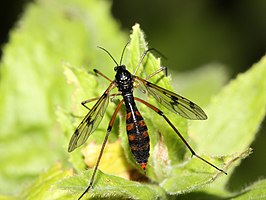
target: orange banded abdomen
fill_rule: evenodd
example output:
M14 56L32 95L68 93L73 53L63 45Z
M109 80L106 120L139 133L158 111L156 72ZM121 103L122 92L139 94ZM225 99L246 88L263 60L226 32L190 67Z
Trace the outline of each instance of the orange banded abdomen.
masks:
M150 150L149 139L148 130L143 118L139 112L136 106L134 104L130 106L126 106L127 108L126 123L126 127L130 148L132 153L134 157L134 158L144 171L145 169L146 171L146 166L148 161L149 155L149 148Z

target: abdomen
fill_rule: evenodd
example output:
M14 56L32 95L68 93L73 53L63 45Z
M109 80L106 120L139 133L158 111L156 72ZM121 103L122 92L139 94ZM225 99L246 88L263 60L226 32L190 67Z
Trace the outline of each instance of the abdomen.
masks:
M148 130L143 118L138 110L134 101L134 100L133 96L127 96L129 97L124 97L126 108L127 113L126 118L126 127L130 148L134 158L144 171L145 171L149 156L149 150L150 148L149 143L149 139Z

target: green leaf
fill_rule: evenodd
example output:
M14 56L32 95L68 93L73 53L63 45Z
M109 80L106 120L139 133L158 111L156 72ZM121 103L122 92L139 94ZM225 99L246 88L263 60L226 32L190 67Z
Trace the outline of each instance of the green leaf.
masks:
M60 199L57 197L60 197L59 193L54 192L54 190L53 185L64 178L69 176L73 173L72 170L62 170L62 167L60 163L58 163L52 167L46 172L41 174L35 181L28 189L24 190L20 196L21 199L27 199L31 200L38 199Z
M157 185L151 184L144 184L136 182L126 180L112 175L108 175L104 174L99 170L95 181L95 186L85 194L84 198L95 199L165 199L166 195L162 188ZM77 198L84 192L87 187L88 182L88 178L90 178L92 174L92 170L88 170L84 173L82 173L77 176L70 177L63 180L59 182L56 186L56 190L62 190L63 193L70 196Z
M263 57L260 62L256 64L249 70L243 74L238 75L236 79L230 82L212 101L210 105L206 108L206 112L209 118L205 122L192 124L191 131L191 136L194 141L198 143L197 149L199 152L217 155L224 155L242 151L248 147L254 139L260 125L265 116L266 108L266 84L265 80L266 74L266 57Z
M259 181L258 181L253 184L252 185L245 188L245 189L238 193L230 197L236 200L257 199L265 199L266 197L266 180L264 179Z
M218 171L210 168L210 166L197 159L193 159L188 162L181 165L174 166L173 170L171 175L167 178L160 184L168 193L173 194L181 194L188 193L199 190L204 187L212 183L217 179L226 176ZM252 153L252 149L250 148L241 153L225 156L213 156L207 160L218 166L224 165L224 170L228 169L235 165L235 162L245 158Z
M263 57L260 62L259 62L243 74L238 75L236 79L230 82L212 101L206 110L209 118L206 122L200 123L196 122L192 124L190 131L191 138L197 143L196 151L201 154L218 155L229 155L235 152L242 152L249 147L255 137L261 123L265 116L266 106L266 84L265 80L266 74L266 57ZM225 190L225 186L232 173L232 169L227 177L225 176L214 184L212 186L209 190L220 191ZM240 163L239 161L234 167Z

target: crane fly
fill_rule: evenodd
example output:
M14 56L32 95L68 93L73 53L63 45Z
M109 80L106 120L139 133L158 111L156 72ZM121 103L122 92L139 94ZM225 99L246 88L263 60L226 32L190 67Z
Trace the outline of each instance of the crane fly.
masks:
M207 119L207 116L203 110L197 105L184 97L174 93L148 81L148 79L165 70L164 66L144 79L135 75L137 70L142 62L145 56L149 51L156 50L152 48L145 51L142 55L133 75L126 68L126 66L121 64L125 49L126 49L127 45L123 49L119 65L116 61L106 49L99 47L109 55L115 63L114 71L116 72L114 81L110 79L98 70L94 69L94 72L111 82L100 98L95 98L84 101L81 104L89 110L88 114L84 118L76 129L71 138L68 149L68 153L85 143L89 136L96 130L102 119L109 102L110 96L121 96L123 97L118 104L110 120L104 140L92 175L88 186L81 196L78 198L80 199L92 188L95 176L106 144L117 114L122 105L124 104L126 108L126 130L131 151L135 160L145 172L149 156L149 148L150 150L148 129L143 118L140 113L136 105L135 101L142 103L154 111L167 122L194 156L221 172L227 174L225 171L219 168L205 159L198 155L196 153L169 119L164 114L162 111L149 103L139 98L133 96L133 92L134 88L142 85L148 93L152 96L161 104L169 110L180 115L185 118L195 120L203 120ZM94 100L98 100L90 110L85 104ZM119 93L110 94L110 92L117 87Z

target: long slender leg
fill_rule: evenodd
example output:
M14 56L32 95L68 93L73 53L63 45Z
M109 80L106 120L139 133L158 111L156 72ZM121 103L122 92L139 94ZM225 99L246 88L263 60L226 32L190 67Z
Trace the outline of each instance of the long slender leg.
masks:
M81 102L82 105L89 110L91 109L85 105L88 103L99 99L101 97L94 97L96 98L89 99ZM92 70L98 75L100 75L109 81L112 82L112 80L110 79L105 75L96 69ZM116 96L121 94L112 94L109 96Z
M110 133L112 128L117 114L119 110L123 103L123 100L121 100L118 105L113 114L108 126L106 135L103 143L97 160L92 176L90 180L89 185L86 189L78 199L79 200L87 193L92 186L94 181L95 176L100 162L104 149L108 139Z
M144 104L153 110L161 116L163 117L176 133L187 147L190 151L192 154L192 156L194 156L198 158L204 162L208 164L221 172L227 175L227 173L223 170L217 167L213 164L196 154L196 153L192 148L187 142L181 134L175 127L171 122L164 114L163 112L154 106L143 100L136 97L134 99Z
M160 69L159 69L151 74L144 79L147 80L156 75L162 71L165 71L166 75L167 73L167 67L161 66Z
M156 75L162 71L165 71L163 70L167 71L167 68L162 66L162 67L148 76L143 80L147 80ZM138 82L137 82L135 86L134 84L134 88L140 87L138 86L142 83ZM146 91L144 90L140 90L144 93L146 93Z
M84 101L81 102L81 105L85 107L86 109L91 110L88 106L86 106L87 103L95 101L99 99L101 97L97 97L89 99L88 99ZM116 94L111 94L108 96L114 96L111 98L113 98L118 95L122 95L118 93L114 93ZM81 118L83 117L75 115L71 113L70 113L73 117Z
M140 65L143 61L143 60L147 54L148 52L153 51L154 51L160 55L161 57L166 58L163 54L154 48L150 48L145 51L144 52L141 57L137 66L133 74L134 75L135 75Z
M137 66L133 74L135 75L138 69L144 58L147 54L148 52L152 50L153 49L149 49L145 51L144 52L141 57Z
M112 80L102 73L96 69L93 69L93 70L96 74L100 75L109 81L112 82Z
M87 104L87 103L98 100L100 97L94 97L96 98L92 98L81 102L82 106L83 106L89 110L91 109L85 105ZM121 95L121 93L116 93L108 95L113 98L119 95Z
M94 98L88 99L84 101L81 102L82 106L83 106L89 110L92 110L87 106L86 105L87 103L95 101L99 99L101 97L96 97Z

